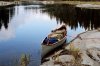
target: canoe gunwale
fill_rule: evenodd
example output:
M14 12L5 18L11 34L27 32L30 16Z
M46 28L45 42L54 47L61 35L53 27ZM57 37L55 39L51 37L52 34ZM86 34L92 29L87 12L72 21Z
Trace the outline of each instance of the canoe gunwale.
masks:
M52 46L56 45L67 37L68 36L64 36L61 40L56 42L52 44L47 45L49 44L43 44L43 43L42 41L42 45L48 46Z
M60 41L55 43L57 43L57 44L49 46L50 45L42 45L42 54L41 55L42 59L50 52L54 50L56 48L62 45L62 43L63 45L66 40L66 36Z
M48 53L58 47L65 43L67 37L67 35L64 34L63 37L59 40L57 42L51 44L43 43L45 39L41 42L41 48L42 48L42 51L41 51L42 53L41 53L41 58L43 59L45 57L45 55L47 55ZM65 31L64 31L66 33L66 29L65 29ZM66 28L66 27L65 27ZM55 30L56 30L56 29ZM62 29L63 30L63 29ZM52 33L52 32L51 32Z

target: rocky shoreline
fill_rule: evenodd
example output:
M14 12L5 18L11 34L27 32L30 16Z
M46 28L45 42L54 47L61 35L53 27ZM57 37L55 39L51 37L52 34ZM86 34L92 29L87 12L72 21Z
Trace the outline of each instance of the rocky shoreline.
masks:
M92 2L88 1L84 2L86 1L82 2L84 1L25 1L27 0L23 1L25 0L21 0L19 1L14 1L10 2L0 1L0 6L5 6L12 5L25 3L34 4L45 4L43 5L50 4L64 4L73 5L80 8L93 9L100 9L100 2L96 1L97 2L93 1L95 2L90 1Z
M16 1L10 2L0 1L0 7L12 5L22 4L21 3L20 1Z
M50 57L49 56L49 61L47 61L41 64L41 66L100 66L100 29L97 30L87 31L78 35L75 39L70 42L70 44L63 49L57 52L53 55Z

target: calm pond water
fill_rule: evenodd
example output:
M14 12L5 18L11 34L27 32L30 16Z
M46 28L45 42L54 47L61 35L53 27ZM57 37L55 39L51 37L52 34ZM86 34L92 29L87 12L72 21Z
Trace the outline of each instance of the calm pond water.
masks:
M20 59L23 54L30 55L31 62L30 63L28 66L39 66L41 62L41 43L44 38L50 33L53 28L54 30L54 28L62 23L65 23L67 28L67 35L68 35L66 39L68 42L72 40L78 34L88 30L96 29L100 27L100 10L94 10L84 9L76 8L76 7L63 4L64 5L24 5L8 7L0 8L0 66L16 66L20 64Z

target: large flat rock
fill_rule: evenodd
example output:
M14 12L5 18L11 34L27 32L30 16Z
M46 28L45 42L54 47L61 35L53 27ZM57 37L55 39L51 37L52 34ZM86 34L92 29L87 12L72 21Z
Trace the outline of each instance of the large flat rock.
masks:
M71 50L71 48L75 48L72 50L78 49L79 51L79 53L78 53L80 56L81 62L80 63L81 65L94 66L100 66L100 30L93 30L91 31L87 31L78 35L74 40L70 42L71 43L64 48L67 50ZM62 63L66 65L66 62L70 62L69 63L73 60L75 56L64 54L66 55L61 55L59 56L60 52L64 50L62 50L53 55L58 56L58 57L56 57L60 59L57 59L58 60ZM56 61L56 59L54 60L51 60L47 62L46 62L42 65L46 66L45 65L47 66L50 65L55 66L54 61ZM60 66L59 63L58 66Z
M75 6L81 8L93 9L100 9L100 5L88 4L79 4Z
M71 44L74 45L75 48L78 48L82 50L86 50L90 48L97 47L95 48L100 48L100 31L96 30L92 30L94 31L88 31L81 34L77 36L77 38L72 41ZM70 45L66 47L67 49L70 48Z

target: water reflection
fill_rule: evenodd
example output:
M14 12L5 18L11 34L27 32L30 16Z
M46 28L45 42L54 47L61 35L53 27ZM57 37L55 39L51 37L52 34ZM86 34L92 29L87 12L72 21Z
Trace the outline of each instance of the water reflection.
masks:
M63 22L67 24L67 25L71 27L71 29L77 29L78 27L78 23L79 25L79 26L85 29L86 30L96 29L100 27L100 22L99 24L100 18L100 10L86 9L76 8L76 7L64 4L63 5L61 4L57 5L41 5L45 7L46 8L41 11L44 13L50 14L49 15L52 20L52 18L56 18L57 22L63 23L61 22Z
M92 29L100 27L99 20L100 22L100 15L99 10L91 10L76 8L75 7L63 4L64 5L37 5L39 6L34 5L28 6L15 6L10 8L6 8L0 9L0 43L0 66L15 66L13 65L20 62L16 62L20 59L17 58L20 58L21 54L25 53L26 54L30 54L32 55L32 59L36 61L32 61L29 65L30 66L34 65L35 66L39 66L40 62L40 54L41 42L51 31L54 27L61 23L65 23L67 24L69 28L67 28L68 32L67 33L71 35L71 33L75 34L75 31L71 31L71 29L76 29L76 33L81 33L79 32L85 31L80 27L82 27L89 30L90 29ZM68 29L71 27L71 28L69 31ZM6 41L1 41L4 40Z
M3 25L7 30L9 21L11 19L13 15L14 9L1 8L0 11L0 29L1 29Z
M78 24L82 27L86 29L86 30L89 29L87 30L96 29L100 27L100 22L99 24L100 18L99 20L100 16L100 10L93 9L95 10L89 9L83 9L68 5L64 4L63 5L59 4L60 5L41 5L41 7L44 7L42 10L42 13L46 13L49 14L50 18L53 19L51 18L56 18L58 24L59 21L60 23L64 22L65 23L73 29L77 29L78 28ZM10 19L13 15L15 9L14 8L10 9L9 9L3 8L5 9L0 9L0 30L3 25L7 30L9 22ZM40 7L39 5L35 5L35 6L32 5L30 6L25 7L26 10L31 9L32 9L36 10L40 8Z
M84 29L88 29L88 30L100 28L100 8L99 10L93 9L95 10L88 9L84 9L76 8L77 16L77 22L79 22L80 26L86 28Z
M40 11L40 9L30 9L32 10L28 9L25 9L26 6L15 6L14 8L13 6L14 12L14 14L12 18L10 17L5 19L8 19L8 24L7 22L8 28L6 29L2 24L2 27L0 31L0 66L16 66L13 64L20 64L19 59L22 54L28 54L32 55L32 60L35 60L31 62L30 62L28 66L39 66L41 62L40 57L41 57L40 52L41 46L41 42L44 38L51 30L53 27L57 26L56 20L55 19L51 20L50 19L48 15L44 14L43 15ZM9 19L11 18L11 20Z

